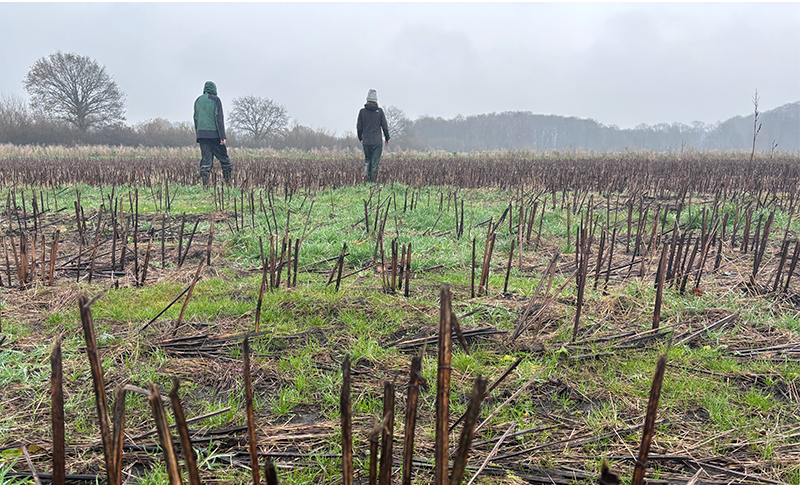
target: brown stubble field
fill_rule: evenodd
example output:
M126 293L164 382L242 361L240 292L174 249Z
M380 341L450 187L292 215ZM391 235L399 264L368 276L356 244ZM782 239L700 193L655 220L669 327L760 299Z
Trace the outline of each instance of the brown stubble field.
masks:
M198 189L194 153L187 150L125 151L100 147L57 151L5 149L0 168L5 185L0 197L2 320L0 351L2 477L20 479L34 468L45 482L53 471L58 447L53 434L50 356L55 337L62 335L66 474L89 482L115 468L122 483L169 483L170 467L155 429L148 384L160 386L168 422L176 420L168 393L176 376L186 419L196 457L203 483L252 483L242 341L248 333L254 433L261 468L274 463L280 483L342 483L343 445L342 366L349 355L354 483L369 483L370 436L390 436L379 441L375 472L403 482L411 359L421 355L420 388L411 471L413 483L434 483L437 475L437 404L440 325L459 323L451 340L448 437L442 446L456 455L474 381L480 374L491 388L476 416L463 484L489 459L476 483L565 483L597 481L604 458L626 483L634 481L657 356L667 356L644 478L649 483L687 483L695 476L702 483L799 483L798 360L797 222L794 217L800 165L793 154L749 159L749 154L671 154L391 153L382 161L380 184L362 184L357 153L233 152L239 168L233 185ZM111 421L117 388L127 389L119 467L105 456L79 303L81 294L89 299ZM385 415L387 382L394 389L393 425L373 429ZM177 430L171 432L184 481L191 479ZM445 286L453 315L442 315ZM32 455L29 467L19 447Z

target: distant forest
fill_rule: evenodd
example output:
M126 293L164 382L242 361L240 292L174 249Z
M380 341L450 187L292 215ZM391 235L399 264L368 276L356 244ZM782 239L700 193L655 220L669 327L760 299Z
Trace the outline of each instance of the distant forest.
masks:
M621 151L627 149L638 149L662 152L692 148L700 150L752 150L755 116L738 116L719 123L709 125L698 122L688 125L680 123L649 125L642 124L630 130L606 125L594 120L551 115L539 115L528 112L515 111L479 115L449 119L422 117L412 123L405 144L418 148L442 149L447 151L512 150L562 150ZM756 151L800 151L800 100L759 114L760 129L756 141Z
M424 116L414 120L408 119L400 109L389 105L386 109L392 135L391 149L438 150L461 152L500 150L565 151L622 151L630 149L663 152L687 149L704 150L752 150L754 119L753 112L710 125L698 122L688 125L680 123L649 125L643 124L629 130L603 124L595 120L518 111L485 114L447 119ZM0 142L21 145L69 145L84 144L179 147L195 145L194 131L190 123L177 123L158 118L131 125L120 123L82 131L33 109L16 97L0 97ZM360 149L360 145L351 131L340 136L325 129L313 129L296 123L267 139L256 142L233 126L228 128L230 146L260 147L267 146L277 149ZM757 137L756 150L760 153L778 151L800 151L800 100L759 114L760 130Z

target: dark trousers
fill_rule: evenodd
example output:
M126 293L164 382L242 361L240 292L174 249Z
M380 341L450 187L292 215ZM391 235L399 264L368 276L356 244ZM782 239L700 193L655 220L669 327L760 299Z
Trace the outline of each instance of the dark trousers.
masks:
M208 176L212 169L214 156L219 160L225 180L229 179L232 168L231 162L227 153L227 149L225 145L221 145L219 139L204 139L200 138L198 142L201 149L201 156L200 169L201 175Z
M377 177L379 164L382 151L382 144L363 144L363 148L365 156L365 177L367 177L370 182L377 182Z

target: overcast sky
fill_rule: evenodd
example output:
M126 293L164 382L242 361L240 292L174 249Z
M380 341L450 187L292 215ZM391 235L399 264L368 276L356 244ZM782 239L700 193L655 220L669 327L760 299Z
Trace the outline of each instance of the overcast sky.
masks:
M800 99L800 3L238 3L1 3L0 94L27 97L22 82L33 62L58 50L87 55L106 67L127 97L127 122L132 123L160 117L175 121L190 121L193 103L206 80L214 80L227 112L233 98L246 95L264 96L286 106L290 116L301 124L337 132L354 131L357 114L370 87L377 90L380 104L401 107L412 120L423 115L446 117L515 110L588 118L627 128L643 123L703 121L709 123L752 112L752 94L758 88L761 112Z

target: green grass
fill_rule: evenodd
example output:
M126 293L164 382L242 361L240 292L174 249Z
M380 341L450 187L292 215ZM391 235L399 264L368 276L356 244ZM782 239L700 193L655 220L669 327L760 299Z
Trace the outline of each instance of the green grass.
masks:
M469 299L471 244L475 237L478 266L483 254L488 218L496 223L515 194L499 190L458 190L458 201L464 200L464 236L457 239L451 188L363 185L273 198L274 220L264 191L256 189L255 199L265 198L265 212L257 207L254 230L246 210L247 230L232 235L226 223L217 223L212 264L195 288L183 319L184 323L215 323L213 327L184 327L177 333L239 334L253 330L261 277L259 237L268 254L271 233L281 240L288 212L290 238L307 237L302 244L297 287L264 292L260 326L271 334L251 340L257 421L264 427L279 426L312 416L333 426L337 434L314 441L317 455L338 453L340 362L348 354L355 370L352 403L359 446L382 410L383 380L394 380L399 410L404 409L408 366L413 354L388 345L398 339L435 331L438 324L439 286L451 284L455 314L481 309L460 322L465 329L491 326L510 333L516 325L520 312L533 294L554 249L564 251L561 266L574 260L574 240L566 240L566 211L546 205L542 250L525 249L522 271L514 258L507 297L501 294L511 242L507 219L499 226L487 296ZM724 454L735 440L749 440L759 459L774 460L785 443L778 438L761 444L760 431L798 427L795 406L780 391L800 382L800 367L796 361L779 362L737 359L730 351L757 331L781 332L795 339L800 331L794 310L767 298L744 298L709 274L703 277L704 297L665 290L662 325L690 321L694 332L716 312L739 312L740 320L724 329L704 332L687 345L660 339L645 348L619 350L602 341L583 347L570 346L577 291L573 280L559 296L538 336L526 335L513 345L502 336L472 344L468 355L454 342L450 403L453 420L465 411L474 378L480 374L491 382L520 356L525 358L485 404L481 420L536 375L533 385L494 417L478 439L499 436L513 422L520 429L553 424L554 419L576 423L598 436L641 423L658 354L669 351L669 363L660 400L659 419L689 421L690 439L699 442L728 431L701 451ZM108 290L92 307L107 382L145 387L152 381L167 393L173 376L179 377L187 415L194 416L232 407L230 411L203 421L197 428L220 429L245 424L240 347L231 346L224 357L212 359L177 359L151 344L168 338L183 306L180 301L143 332L138 330L186 288L185 279L162 277L156 283L108 289L108 281L62 285L93 296ZM13 343L0 349L0 385L3 401L21 396L22 408L0 403L0 448L24 437L46 442L50 341L63 331L69 442L85 442L97 436L96 412L76 305L40 308L27 314L18 290L2 289L3 333ZM650 329L655 293L652 278L613 279L607 291L591 289L590 277L578 335L603 336ZM325 284L335 261L312 264L336 256L346 242L345 274L371 263L376 245L375 210L371 210L369 231L364 223L364 200L391 200L383 242L388 250L392 238L413 246L411 298L381 293L381 276L374 268L344 279L339 291ZM336 478L339 462L335 458L315 456L279 473L282 484L326 483ZM420 419L417 437L432 440L437 362L433 343L423 359L423 375L431 388L420 396ZM169 187L178 193L171 214L205 214L215 209L213 194L194 187ZM216 460L227 452L213 444L200 455L201 470L228 483L248 483L249 473ZM574 450L589 470L597 466L596 458L622 446L636 449L639 432L594 442ZM129 392L126 398L127 422L132 434L153 427L146 398ZM565 427L520 436L515 442L527 446L565 439ZM684 432L666 423L657 429L659 447L678 451ZM94 213L110 191L78 186L84 209ZM159 203L148 191L139 190L140 222L144 231ZM140 483L166 484L166 472L158 455ZM533 456L536 466L558 466L559 450ZM209 223L204 215L192 248L204 249ZM800 475L789 465L775 464L786 482L799 483ZM406 190L420 195L416 209L402 211ZM77 192L73 187L59 195L59 205L69 207ZM554 278L551 294L570 276L566 270ZM128 211L129 186L115 189ZM189 259L181 271L192 274L200 259ZM569 357L588 352L604 355L577 360ZM784 228L788 219L781 213L774 224ZM64 233L75 231L69 218L64 219ZM396 419L396 433L402 433L402 410ZM648 471L650 479L668 471L656 468ZM572 215L571 238L581 217ZM175 274L174 261L163 275ZM361 455L356 466L367 467Z

